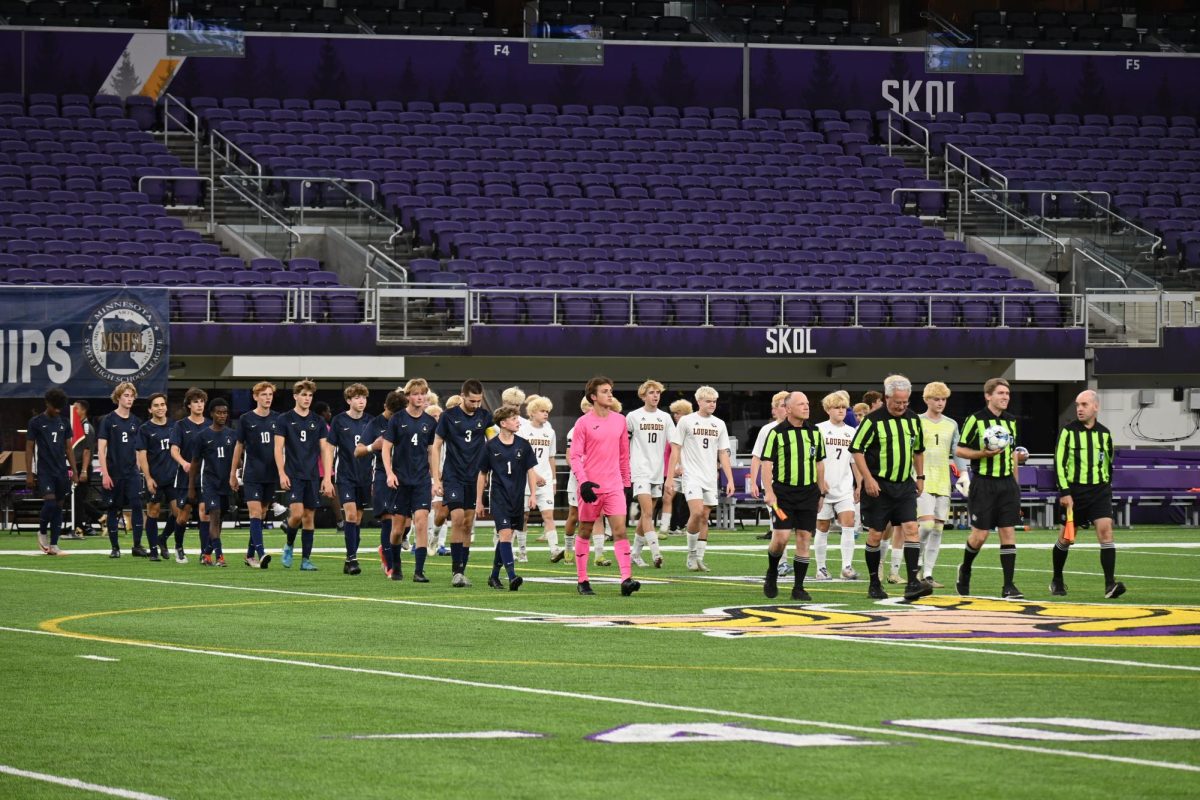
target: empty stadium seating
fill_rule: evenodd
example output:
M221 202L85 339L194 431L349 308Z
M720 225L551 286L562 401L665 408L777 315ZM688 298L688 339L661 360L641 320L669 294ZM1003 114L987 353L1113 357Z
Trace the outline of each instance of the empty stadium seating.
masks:
M141 2L57 2L53 0L0 0L0 18L15 26L64 26L130 28L148 28L148 14Z
M1058 11L999 11L987 10L973 12L972 23L977 46L1012 49L1075 50L1146 50L1156 52L1162 50L1157 43L1143 41L1137 29L1124 26L1123 15L1119 13L1066 12Z
M714 6L718 13L713 22L719 30L735 40L779 44L836 45L890 47L899 46L899 39L884 35L878 22L871 20L854 20L845 6L840 4L823 6L768 2L729 2Z

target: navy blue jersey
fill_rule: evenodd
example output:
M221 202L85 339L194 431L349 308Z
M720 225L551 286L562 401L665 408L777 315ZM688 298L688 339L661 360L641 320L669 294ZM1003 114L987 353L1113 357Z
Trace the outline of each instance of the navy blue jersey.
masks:
M494 424L491 412L481 407L468 416L460 406L443 412L435 433L444 440L445 461L443 469L443 477L454 481L473 483L479 472L487 440L486 431Z
M371 445L385 433L388 427L390 418L383 415L372 417L371 423L368 427L368 437L365 443ZM375 481L386 476L381 451L375 451L371 461Z
M321 442L328 438L328 427L325 421L314 413L302 416L293 409L280 415L276 422L276 436L283 439L285 443L285 474L292 480L319 480L318 464L321 453Z
M200 459L202 464L199 488L224 494L229 491L228 483L232 466L233 452L237 437L235 431L229 427L225 427L218 431L209 426L196 436L196 458Z
M392 459L392 468L400 484L413 486L427 484L431 481L429 465L429 449L433 443L437 422L429 415L423 412L416 418L406 411L401 411L391 417L384 438L393 444Z
M479 472L484 474L491 473L491 507L500 506L506 509L518 510L523 508L528 484L528 470L537 466L536 455L528 441L516 435L512 444L506 445L497 436L487 442Z
M138 474L136 459L136 449L141 421L137 416L131 414L128 418L123 418L113 411L102 419L98 431L98 440L107 440L107 468L109 476L114 479L130 478Z
M173 423L171 435L171 445L179 448L180 456L190 464L195 457L196 435L211 425L211 421L206 418L200 422L194 422L187 416ZM188 484L188 474L180 467L177 473L176 488L185 488Z
M51 417L43 413L32 418L27 427L27 440L35 444L35 455L36 473L43 477L67 477L68 471L67 450L71 432L69 424L62 415Z
M146 452L150 475L156 483L166 486L173 480L177 466L171 455L170 449L173 424L169 421L160 425L148 420L140 427L136 450Z
M330 423L330 443L336 450L336 463L335 472L339 482L356 484L371 483L371 460L367 458L356 458L354 454L355 448L360 444L371 445L371 424L374 417L365 413L358 419L354 419L345 411L335 416Z
M276 484L278 472L275 462L274 440L279 414L272 411L264 417L252 411L242 415L238 420L236 440L242 444L245 456L242 481L248 483Z

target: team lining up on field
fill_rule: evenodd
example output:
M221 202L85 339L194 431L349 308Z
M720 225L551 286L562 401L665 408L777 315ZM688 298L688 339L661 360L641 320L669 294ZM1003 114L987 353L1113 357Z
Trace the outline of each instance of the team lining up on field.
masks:
M148 422L131 414L137 390L123 382L111 394L116 407L98 426L98 452L112 558L119 558L118 521L129 508L136 556L166 560L173 535L176 562L187 563L183 536L196 508L199 512L200 564L223 567L222 516L240 489L251 521L246 566L266 570L272 559L263 546L264 522L278 488L287 499L283 567L293 566L295 541L301 539L300 570L311 571L316 511L322 495L337 499L344 513L345 574L360 574L358 556L363 509L372 507L381 523L379 555L388 578L403 581L402 553L412 548L414 582L427 583L423 568L431 546L451 557L451 585L464 588L476 516L483 513L485 493L495 526L490 587L515 591L524 583L514 564L528 560L525 529L529 510L540 511L551 562L574 560L579 593L590 596L589 560L604 564L604 533L610 535L625 596L641 589L631 567L664 564L653 512L661 497L665 514L677 492L687 500L687 568L704 573L709 517L717 503L720 472L727 495L734 492L728 431L715 412L719 393L706 385L695 391L696 409L685 399L659 409L663 385L650 379L637 390L645 405L623 416L610 379L596 376L586 385L579 419L565 437L569 464L567 546L560 549L554 512L556 435L548 420L552 402L510 387L495 414L483 407L483 384L469 379L442 410L425 380L417 378L388 394L381 416L365 414L368 388L356 383L343 390L348 408L327 423L312 410L315 383L296 381L291 411L272 412L275 386L262 381L252 388L255 407L230 427L228 402L194 388L185 393L186 417L171 423L165 394L150 395ZM999 532L1004 599L1024 597L1014 582L1020 499L1016 418L1007 412L1011 387L1001 378L984 384L985 407L959 426L942 413L951 390L939 381L924 387L925 413L909 409L912 383L896 374L884 381L884 393L850 411L848 393L837 391L821 400L829 420L812 425L809 400L803 392L779 392L772 400L773 421L760 431L751 462L751 493L771 507L772 530L763 588L767 598L776 598L784 551L794 535L793 600L811 600L805 587L815 538L815 581L833 580L825 564L830 525L838 521L843 579L858 579L852 561L859 518L865 527L868 597L884 599L883 552L890 537L893 547L889 582L900 583L901 559L906 573L904 596L910 602L942 586L933 577L954 478L968 502L971 530L954 583L959 594L969 595L972 563L993 528ZM1090 389L1076 397L1076 421L1061 429L1055 452L1061 505L1071 514L1053 550L1052 596L1066 595L1062 572L1077 523L1095 525L1108 598L1120 596L1126 587L1115 579L1111 489L1112 436L1098 421L1098 397ZM62 390L47 391L45 412L30 420L28 435L29 486L43 498L38 542L46 554L61 555L62 506L73 478L87 479L74 462ZM628 512L636 504L639 515L632 547L627 532Z

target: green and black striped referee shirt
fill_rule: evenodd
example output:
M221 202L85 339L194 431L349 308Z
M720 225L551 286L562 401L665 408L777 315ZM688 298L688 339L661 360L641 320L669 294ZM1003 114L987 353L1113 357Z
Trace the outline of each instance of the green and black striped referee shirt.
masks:
M825 459L826 452L823 434L808 421L797 427L785 419L771 430L764 446L762 458L772 462L772 483L793 487L808 487L817 483L817 465Z
M865 417L858 428L850 449L852 453L863 453L870 474L879 479L894 482L902 482L914 478L914 456L924 452L923 428L919 416L909 408L899 417L891 415L885 405Z
M1056 479L1060 493L1067 494L1072 486L1084 485L1088 486L1103 485L1111 482L1114 447L1110 431L1097 421L1090 429L1081 422L1076 421L1067 425L1060 431L1055 451Z
M960 440L961 445L970 449L987 450L982 443L983 432L996 424L1008 430L1012 438L1012 443L998 454L972 461L972 469L976 476L999 478L1005 478L1014 476L1014 450L1017 445L1017 422L1016 417L1004 410L999 416L994 415L986 408L971 415L964 424Z

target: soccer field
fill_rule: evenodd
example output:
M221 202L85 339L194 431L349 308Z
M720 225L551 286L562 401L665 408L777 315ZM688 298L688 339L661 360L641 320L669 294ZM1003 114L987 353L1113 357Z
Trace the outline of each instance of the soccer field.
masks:
M245 531L226 533L229 568L164 563L132 558L107 559L107 539L63 543L67 557L37 556L33 534L0 537L0 672L5 701L0 721L0 797L53 798L103 793L125 797L302 798L316 797L698 798L932 796L982 798L1200 797L1200 548L1195 531L1169 527L1118 531L1118 574L1130 591L1117 601L1105 601L1094 537L1083 530L1065 571L1070 597L1048 602L1051 532L1020 532L1016 580L1027 600L1000 602L1000 569L994 536L976 562L972 599L958 598L951 588L965 533L948 531L936 577L948 586L914 605L869 601L865 582L807 583L814 601L803 605L788 601L789 576L775 602L761 595L766 550L751 532L713 532L706 560L713 572L702 576L684 570L684 537L666 538L665 568L637 570L642 592L621 598L614 567L591 569L597 597L578 597L571 564L549 564L546 550L532 548L520 592L495 591L484 584L491 561L490 529L480 528L469 572L473 588L451 588L448 558L429 558L429 585L388 582L372 559L375 532L364 531L364 573L342 575L339 533L318 531L317 571L246 569L236 555ZM282 535L269 531L267 547L278 553Z

